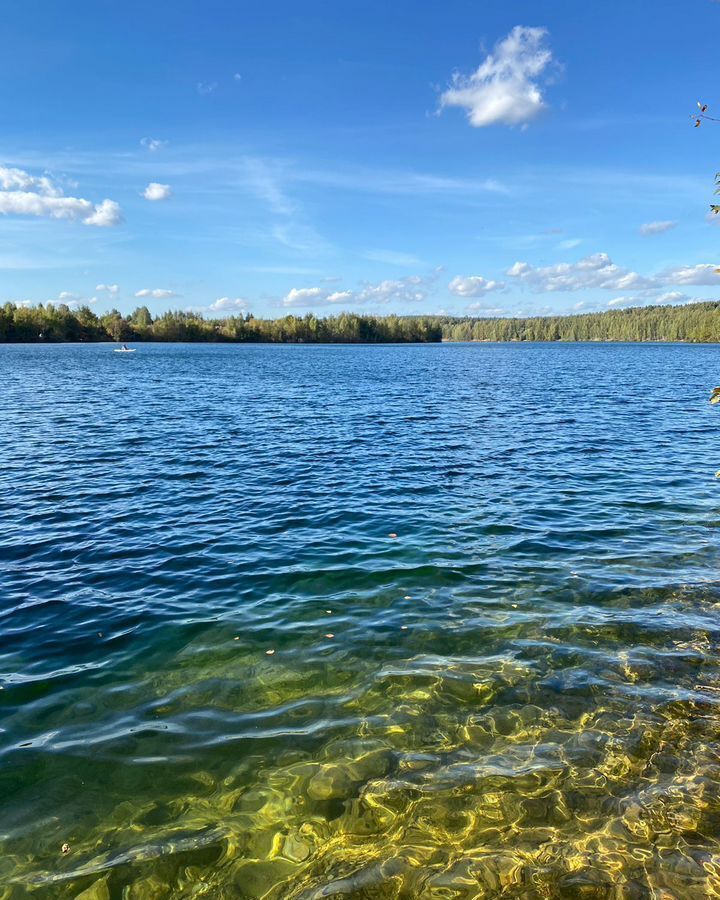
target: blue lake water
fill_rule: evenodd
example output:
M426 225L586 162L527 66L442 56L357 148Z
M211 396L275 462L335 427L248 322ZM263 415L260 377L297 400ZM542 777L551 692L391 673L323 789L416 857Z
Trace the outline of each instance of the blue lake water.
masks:
M139 345L135 355L114 354L108 345L0 346L0 898L228 898L282 900L505 897L692 898L720 896L720 552L720 412L706 401L720 374L720 347L677 345L442 345L414 346Z

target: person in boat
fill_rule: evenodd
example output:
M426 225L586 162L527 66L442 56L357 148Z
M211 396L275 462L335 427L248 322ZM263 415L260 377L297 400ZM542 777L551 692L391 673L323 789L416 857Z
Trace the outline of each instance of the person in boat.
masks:
M121 349L126 351L129 349L126 343L123 343L122 347Z

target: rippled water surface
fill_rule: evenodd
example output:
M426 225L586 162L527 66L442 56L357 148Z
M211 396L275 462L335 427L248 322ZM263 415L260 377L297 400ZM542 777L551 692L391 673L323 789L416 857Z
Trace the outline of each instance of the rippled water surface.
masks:
M350 347L140 345L135 355L113 354L108 346L0 346L0 898L150 899L203 897L254 900L518 898L699 898L720 896L720 590L718 582L720 419L706 398L719 377L720 349L706 346L616 345L473 345Z

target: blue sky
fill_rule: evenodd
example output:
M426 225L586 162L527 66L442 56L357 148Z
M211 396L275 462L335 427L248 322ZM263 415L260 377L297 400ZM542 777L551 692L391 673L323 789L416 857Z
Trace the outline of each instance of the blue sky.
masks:
M709 38L720 26L720 4L711 0L582 3L499 0L320 2L137 2L28 0L5 7L0 72L0 301L91 303L96 312L146 303L154 314L170 308L198 308L210 315L246 310L264 316L349 309L374 313L535 314L717 298L718 226L707 215L720 155L720 124L693 129L690 115L702 99L720 116L720 100L711 77Z

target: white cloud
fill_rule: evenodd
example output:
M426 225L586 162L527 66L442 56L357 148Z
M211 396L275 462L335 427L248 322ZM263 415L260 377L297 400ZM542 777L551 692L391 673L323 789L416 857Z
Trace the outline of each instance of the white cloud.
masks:
M416 302L425 300L428 294L427 286L436 280L437 274L430 277L412 276L400 279L389 279L376 284L367 284L356 295L357 303L374 302L386 304L392 301L409 302Z
M320 287L300 288L292 288L281 302L286 307L330 306L341 303L358 305L369 303L386 304L392 302L412 303L426 300L430 287L437 279L441 270L437 269L428 276L410 276L399 279L388 279L375 284L366 282L359 290L342 290L332 291Z
M699 264L692 266L680 267L667 271L659 276L665 283L676 285L707 285L720 286L720 267L716 264Z
M106 199L99 204L95 206L94 212L88 217L83 219L84 224L100 227L110 227L120 223L122 219L119 203Z
M545 44L546 28L515 26L506 38L499 42L474 73L468 76L457 73L453 75L452 84L440 97L440 107L456 106L466 109L470 124L475 127L483 127L495 124L517 125L526 123L535 118L546 107L540 78L553 59L552 54Z
M236 72L235 74L234 72L233 79L236 81L240 81L242 80L242 76L241 74Z
M153 182L150 182L145 189L142 196L147 200L152 201L160 201L168 199L172 196L170 185Z
M669 221L655 221L643 224L640 227L640 233L645 236L649 236L663 233L669 231L677 226L677 222L668 220Z
M135 293L135 297L140 298L165 299L182 296L171 290L155 288L157 289L146 289L148 288L139 290Z
M97 227L109 227L119 224L122 220L120 207L116 202L106 199L99 204L94 204L87 199L64 196L63 190L47 176L36 177L20 169L0 167L0 214L31 216L80 221L84 224Z
M319 287L311 288L292 288L283 299L283 305L287 307L299 306L304 307L325 305L332 301L330 301L328 293Z
M653 280L646 278L635 272L626 270L614 264L606 253L598 253L587 257L576 263L561 263L544 267L534 267L526 262L516 262L507 271L507 275L518 280L536 292L574 291L592 288L599 288L611 290L643 289L653 287Z
M80 299L80 295L73 292L67 291L61 291L58 296L58 301L66 303L70 301L76 301Z
M217 82L206 83L204 82L198 82L196 86L197 92L201 95L208 95L212 93L216 90L218 86Z
M481 276L457 276L450 281L448 287L450 292L462 297L474 297L481 296L492 291L501 290L505 287L504 282L486 279Z
M210 306L209 309L213 311L236 311L248 309L248 302L242 298L235 298L224 297L216 299Z
M107 292L113 295L117 295L119 291L119 286L116 284L98 284L95 288L95 292Z
M573 249L578 246L582 243L582 239L567 239L562 241L557 244L557 248L562 250Z
M168 144L168 141L149 137L144 137L140 140L140 144L151 152L155 152L161 149Z
M38 177L16 168L9 168L0 166L0 187L4 191L36 191L46 197L62 197L63 193L62 189L56 186L47 175Z

